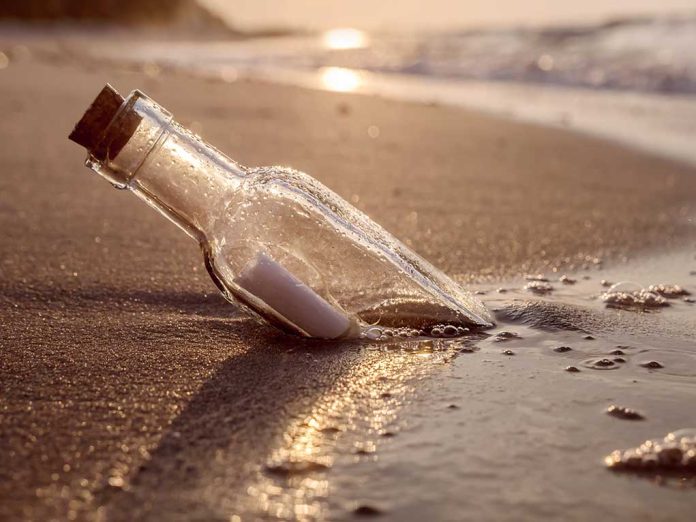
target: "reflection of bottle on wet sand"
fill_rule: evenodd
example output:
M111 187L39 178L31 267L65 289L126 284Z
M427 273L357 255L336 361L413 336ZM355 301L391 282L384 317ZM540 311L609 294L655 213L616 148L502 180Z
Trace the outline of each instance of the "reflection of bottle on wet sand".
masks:
M491 326L491 315L480 302L345 201L305 173L277 167L245 169L173 121L171 114L137 90L125 99L107 85L72 132L70 138L89 149L88 166L120 188L128 188L200 242L210 274L227 298L241 303L272 324L299 335L322 338L356 338L378 329L403 335L428 335Z

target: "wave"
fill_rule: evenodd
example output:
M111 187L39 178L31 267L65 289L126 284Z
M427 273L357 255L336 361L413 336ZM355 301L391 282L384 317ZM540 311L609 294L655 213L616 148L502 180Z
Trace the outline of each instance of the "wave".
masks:
M318 57L321 65L357 68L376 72L399 73L453 79L528 82L605 89L621 89L670 93L696 93L696 16L667 18L620 20L585 27L489 30L409 35L390 35L373 37L371 45L362 49L330 52Z

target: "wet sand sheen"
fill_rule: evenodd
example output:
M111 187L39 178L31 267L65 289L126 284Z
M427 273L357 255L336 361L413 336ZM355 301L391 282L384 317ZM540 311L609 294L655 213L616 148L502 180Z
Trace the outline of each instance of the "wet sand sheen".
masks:
M162 74L157 80L137 73L26 61L3 70L0 163L4 168L0 215L6 233L2 239L2 419L0 436L4 479L0 484L0 516L41 518L92 513L98 508L118 519L189 512L193 518L228 519L234 513L311 513L341 517L378 510L407 519L466 512L492 518L509 516L590 518L606 508L612 514L683 516L688 500L680 491L605 473L600 460L610 452L691 424L680 406L694 399L693 374L658 379L692 352L680 332L694 320L686 304L641 318L586 302L592 313L577 309L582 293L568 301L555 289L548 304L525 315L526 300L539 299L516 283L497 282L531 272L571 269L652 248L692 244L696 173L692 168L568 133L511 123L465 111L314 92L265 84L221 84ZM479 281L493 307L498 286L511 287L501 297L523 317L563 320L585 330L554 333L511 322L500 328L519 332L521 338L436 351L300 344L249 322L218 297L203 268L196 246L136 201L107 187L81 167L82 155L64 137L86 102L106 80L123 89L140 86L174 110L185 125L197 121L205 138L247 164L288 164L311 172L461 281ZM655 328L673 338L671 351L664 353L665 373L634 365L641 362L626 349L629 371L596 372L581 365L584 360L602 355L610 343L649 347ZM611 402L645 411L645 422L631 423L603 414ZM688 271L679 279L645 281L677 283L694 290ZM370 125L380 126L379 139L367 135ZM575 375L562 370L570 363L582 370ZM565 354L551 350L561 344L574 348ZM630 503L637 497L651 499L652 505ZM56 86L48 95L41 83Z

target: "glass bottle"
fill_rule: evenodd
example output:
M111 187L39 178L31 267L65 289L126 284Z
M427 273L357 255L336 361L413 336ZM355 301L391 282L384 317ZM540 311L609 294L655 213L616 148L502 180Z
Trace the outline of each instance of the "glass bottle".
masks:
M486 328L494 323L488 310L474 297L363 214L309 175L283 167L244 168L174 121L171 114L141 92L133 91L125 100L107 84L77 125L69 137L89 150L86 165L116 186L133 192L199 242L204 254L205 264L215 284L229 301L240 303L257 316L289 333L318 338L371 338L460 335L472 328Z

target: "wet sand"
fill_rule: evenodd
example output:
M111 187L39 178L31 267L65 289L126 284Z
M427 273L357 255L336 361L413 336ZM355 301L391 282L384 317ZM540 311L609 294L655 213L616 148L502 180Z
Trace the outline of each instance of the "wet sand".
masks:
M601 279L600 265L621 271L621 259L648 259L652 252L679 250L692 265L672 267L675 281L696 292L693 275L696 168L593 139L445 107L419 105L250 82L225 83L198 80L174 73L151 74L57 60L24 58L1 70L0 237L0 380L0 518L202 519L227 521L231 517L350 518L376 510L400 519L436 517L583 519L604 515L608 518L687 519L694 507L693 493L607 472L600 462L606 453L694 424L695 373L692 369L694 312L684 303L654 315L609 311L590 297L552 298L524 313L538 298L520 290L522 273L579 271ZM501 329L518 331L523 338L509 343L516 356L504 356L492 339L471 339L466 346L398 348L301 342L254 323L218 296L204 269L198 249L184 234L125 192L118 192L81 166L85 155L66 136L89 102L107 80L122 91L140 87L220 149L247 165L282 164L305 170L354 203L451 275L485 290L489 305L500 310ZM552 342L573 343L585 360L629 339L641 349L656 346L656 331L682 374L642 383L637 370L563 372L562 355L547 353ZM632 424L603 415L603 407L621 399L646 410L647 422ZM597 348L579 338L591 331L601 341ZM550 334L546 320L571 326ZM495 294L499 285L514 288L507 294ZM379 126L377 139L366 131Z

